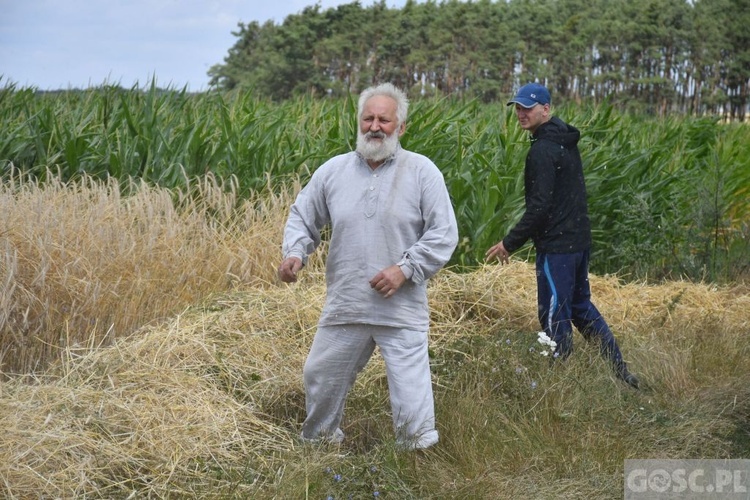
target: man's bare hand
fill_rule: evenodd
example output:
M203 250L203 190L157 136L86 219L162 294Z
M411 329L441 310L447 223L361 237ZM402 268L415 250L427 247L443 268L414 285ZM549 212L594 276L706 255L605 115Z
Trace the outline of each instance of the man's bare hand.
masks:
M303 266L302 260L297 257L288 257L282 261L277 271L279 279L283 282L288 283L292 283L297 281L297 274Z
M406 279L399 265L393 265L384 269L374 276L369 282L371 287L386 298L391 297L402 286Z
M506 250L502 241L500 242L493 246L486 252L485 256L486 260L491 260L496 258L503 264L508 264L510 253Z

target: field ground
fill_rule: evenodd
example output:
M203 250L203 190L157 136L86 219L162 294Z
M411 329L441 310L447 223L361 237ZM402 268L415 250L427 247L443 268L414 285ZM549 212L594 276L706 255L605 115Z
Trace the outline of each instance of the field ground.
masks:
M105 347L68 347L60 361L34 375L11 377L0 384L0 493L6 498L344 498L622 498L625 458L747 458L750 454L750 317L750 293L745 289L676 282L661 285L623 284L613 277L592 276L593 296L619 338L625 356L646 387L636 392L613 378L593 347L584 345L576 333L577 351L565 365L553 366L537 351L533 268L518 260L505 267L489 266L464 275L443 270L430 285L432 361L441 443L422 453L394 450L383 364L376 354L360 376L348 402L345 425L347 439L341 447L302 445L297 438L304 411L301 371L324 295L323 274L310 268L296 285L250 286L215 295L157 324L152 324Z

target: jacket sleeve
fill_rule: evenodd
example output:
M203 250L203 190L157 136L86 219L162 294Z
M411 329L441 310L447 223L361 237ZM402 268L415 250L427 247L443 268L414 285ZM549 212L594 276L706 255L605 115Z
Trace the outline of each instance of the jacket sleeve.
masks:
M516 251L530 239L539 234L543 230L545 221L553 207L553 196L555 187L556 167L556 162L549 147L546 147L546 141L540 141L532 147L526 160L525 173L525 198L526 206L525 211L521 218L503 239L503 244L509 253Z

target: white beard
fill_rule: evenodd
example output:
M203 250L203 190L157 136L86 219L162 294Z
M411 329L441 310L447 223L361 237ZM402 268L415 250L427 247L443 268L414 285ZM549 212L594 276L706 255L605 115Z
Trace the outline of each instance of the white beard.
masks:
M370 161L379 162L383 161L395 153L399 144L399 136L396 130L390 136L386 136L382 132L378 133L368 132L364 134L359 130L357 138L357 144L356 151L360 153L366 160ZM375 137L379 137L384 136L382 142L376 141L371 138Z

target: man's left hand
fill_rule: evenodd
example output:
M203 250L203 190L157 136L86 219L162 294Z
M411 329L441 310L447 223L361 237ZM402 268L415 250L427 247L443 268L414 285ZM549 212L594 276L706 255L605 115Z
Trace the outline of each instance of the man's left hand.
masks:
M399 265L393 265L384 269L374 276L369 282L371 287L386 298L391 297L402 286L406 279Z

